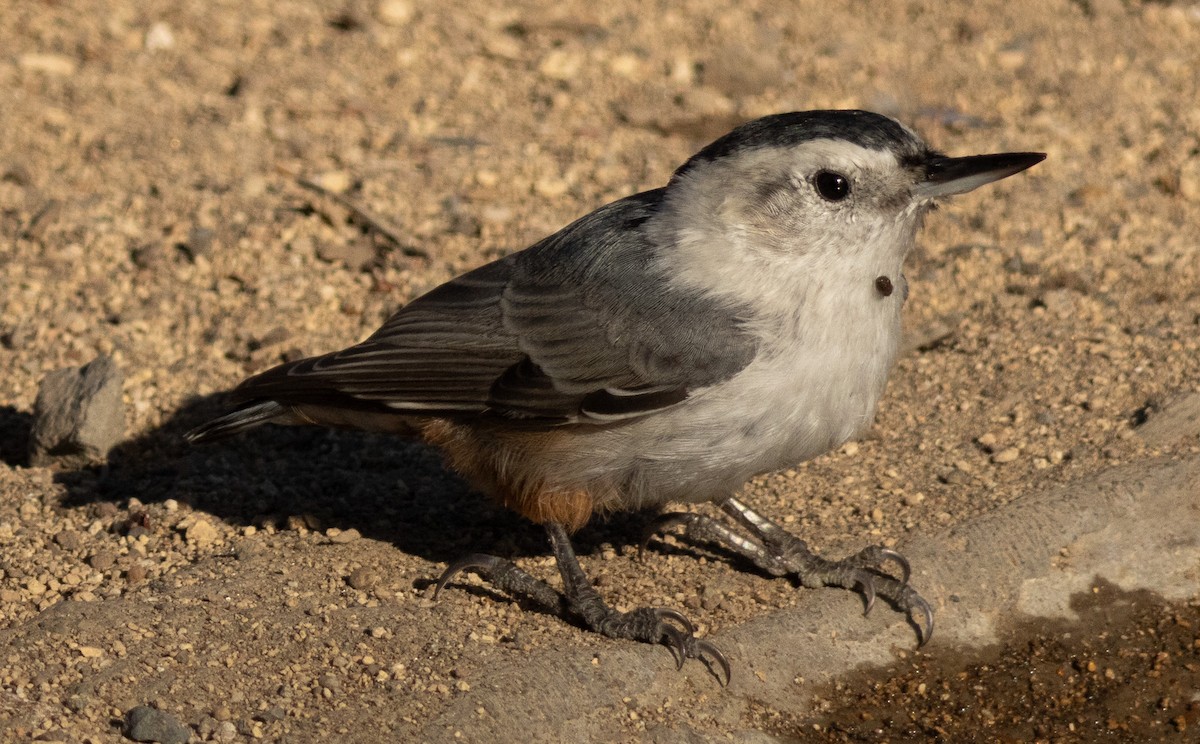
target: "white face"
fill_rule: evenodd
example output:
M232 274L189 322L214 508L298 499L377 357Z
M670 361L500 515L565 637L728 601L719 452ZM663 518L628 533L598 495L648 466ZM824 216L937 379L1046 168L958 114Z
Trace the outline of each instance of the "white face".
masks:
M756 237L755 244L768 249L791 253L847 255L876 248L881 239L902 250L911 242L901 236L914 234L930 202L913 195L918 174L900 163L892 152L864 148L844 140L813 140L788 149L767 148L711 165L728 171L721 180L722 219Z
M903 163L891 152L865 148L842 140L820 139L785 148L765 147L693 166L672 184L668 192L668 211L661 229L669 231L679 249L671 263L686 281L701 287L723 286L732 294L744 294L734 288L745 280L744 293L763 292L764 283L792 284L826 277L833 282L840 274L857 283L859 276L897 275L932 200L914 191L922 172Z

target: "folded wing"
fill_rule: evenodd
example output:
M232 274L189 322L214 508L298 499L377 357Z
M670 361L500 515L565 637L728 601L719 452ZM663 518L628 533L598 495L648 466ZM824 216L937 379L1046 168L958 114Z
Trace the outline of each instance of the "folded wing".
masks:
M501 416L537 424L608 423L640 416L681 402L694 390L726 379L748 364L755 351L753 339L742 329L738 310L670 287L654 260L654 248L641 228L658 207L661 189L628 198L602 208L530 248L470 272L434 290L400 310L366 341L341 351L285 364L248 379L233 392L243 402L272 400L285 404L329 406L410 415L451 417Z

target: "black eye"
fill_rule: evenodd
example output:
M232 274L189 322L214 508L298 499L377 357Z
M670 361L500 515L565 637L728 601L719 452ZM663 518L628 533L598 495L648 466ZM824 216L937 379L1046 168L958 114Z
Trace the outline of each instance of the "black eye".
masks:
M821 171L816 174L814 181L818 193L826 200L835 202L846 198L850 192L850 180L843 175L830 171Z

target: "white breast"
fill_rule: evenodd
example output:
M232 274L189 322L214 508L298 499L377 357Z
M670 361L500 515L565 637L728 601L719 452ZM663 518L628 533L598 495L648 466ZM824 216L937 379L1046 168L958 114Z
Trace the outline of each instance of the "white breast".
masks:
M731 495L754 475L795 465L824 453L862 432L872 421L898 346L901 290L883 298L873 287L874 276L866 275L855 290L810 295L794 317L759 329L763 340L756 360L731 380L700 391L680 405L603 436L605 446L623 463L627 478L623 490L644 505L666 501L706 501ZM902 289L898 269L892 280Z

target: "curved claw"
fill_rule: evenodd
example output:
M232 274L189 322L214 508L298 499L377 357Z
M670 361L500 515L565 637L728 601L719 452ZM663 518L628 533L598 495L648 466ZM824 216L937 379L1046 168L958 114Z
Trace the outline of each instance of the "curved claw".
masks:
M443 589L457 574L470 569L489 569L497 559L493 556L482 554L471 554L449 564L436 582L433 597L436 600Z
M876 592L873 578L868 574L859 583L861 587L865 602L864 617L869 616L875 604L876 598Z
M676 667L677 671L681 670L687 654L686 642L683 633L677 628L671 625L663 624L662 629L665 644L671 653L676 663Z
M924 625L918 624L919 638L918 648L925 646L931 638L934 628L934 617L932 609L928 602L920 597L917 606L921 611L924 617Z
M644 561L644 555L650 540L657 535L667 530L687 523L694 516L686 512L671 512L662 515L655 519L646 530L638 547L638 561Z
M655 615L661 620L669 618L680 624L688 635L693 635L695 631L695 627L687 617L678 611L668 608L655 608Z
M882 546L879 550L879 556L880 562L887 559L891 560L900 566L902 572L901 585L907 587L911 573L911 568L909 562L901 554L894 550Z
M671 653L676 663L676 670L681 670L686 659L695 658L706 661L711 670L713 661L720 668L724 675L721 685L727 687L731 679L731 666L723 652L709 641L697 639L694 635L695 629L690 620L680 612L669 608L657 608L653 611L660 621L671 620L679 624L679 627L663 622L661 629L663 636L663 642Z
M714 660L720 667L724 674L724 679L721 683L723 687L727 687L731 681L731 666L724 654L714 645L706 640L695 640L696 654L702 658L706 656Z

